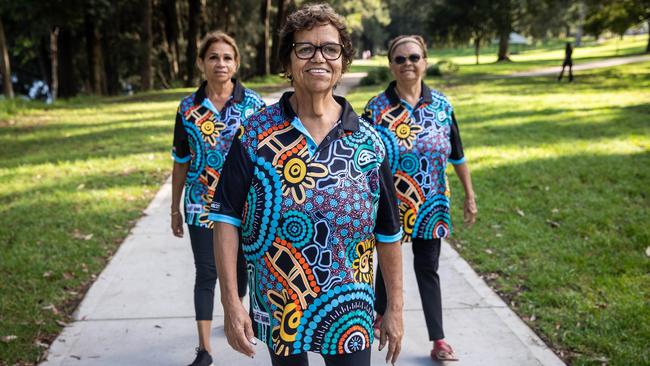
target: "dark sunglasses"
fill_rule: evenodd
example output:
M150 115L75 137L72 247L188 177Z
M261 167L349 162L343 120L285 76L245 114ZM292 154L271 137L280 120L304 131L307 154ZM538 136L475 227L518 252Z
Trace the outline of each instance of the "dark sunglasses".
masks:
M421 55L417 54L412 54L407 57L403 56L396 56L393 61L395 63L399 65L403 64L405 63L407 59L411 62L413 63L417 63L422 57Z

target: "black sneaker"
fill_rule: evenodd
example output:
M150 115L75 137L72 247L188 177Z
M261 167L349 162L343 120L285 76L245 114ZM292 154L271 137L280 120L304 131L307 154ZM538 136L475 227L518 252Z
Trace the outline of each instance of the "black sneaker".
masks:
M213 361L211 356L206 350L197 348L196 350L197 354L195 360L189 365L187 366L213 366Z

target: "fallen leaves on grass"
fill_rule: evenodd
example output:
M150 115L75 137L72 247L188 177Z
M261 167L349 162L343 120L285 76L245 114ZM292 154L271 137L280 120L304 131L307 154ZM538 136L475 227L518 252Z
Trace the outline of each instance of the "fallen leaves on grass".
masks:
M515 208L515 211L519 216L524 217L525 217L525 215L524 211L518 208Z
M485 249L485 253L490 254L490 255L494 253L493 252L492 250L488 248L489 249Z
M81 233L78 229L75 229L72 234L72 235L75 239L87 241L91 239L92 239L93 235L92 233L90 234Z
M8 343L17 339L19 338L15 335L6 335L1 337L0 340L5 343Z
M560 224L558 222L548 219L547 218L546 223L549 225L553 228L559 228L560 226Z
M54 315L58 315L60 313L58 309L52 304L50 304L41 308L44 310L51 310Z
M645 251L646 256L650 257L650 246L648 246Z

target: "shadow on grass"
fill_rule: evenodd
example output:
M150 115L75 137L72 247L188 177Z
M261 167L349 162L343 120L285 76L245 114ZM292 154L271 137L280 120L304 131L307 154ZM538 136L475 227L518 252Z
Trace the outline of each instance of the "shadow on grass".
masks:
M646 305L650 292L647 275L650 265L644 252L650 239L650 228L647 224L650 206L647 184L650 179L650 151L635 154L575 155L510 164L495 168L485 167L473 170L472 174L479 205L479 221L471 230L457 229L453 239L462 245L460 252L480 273L494 273L492 282L525 320L534 314L538 320L528 323L557 349L571 350L570 358L578 364L588 364L601 355L613 361L610 365L639 365L650 359L650 351L645 345L650 329L650 308ZM461 186L453 178L454 222L462 223L462 213L459 209Z
M108 157L117 157L127 155L151 152L159 152L165 149L164 145L156 147L149 142L143 142L162 137L167 137L170 147L172 142L173 126L171 121L168 126L163 126L157 125L127 126L69 136L48 137L37 141L9 141L3 148L3 158L0 164L1 168L11 168L26 165L34 165L67 161ZM57 129L53 125L52 129Z
M467 118L463 122L466 126L462 131L463 136L470 139L474 146L493 146L517 144L523 146L532 146L542 144L576 141L595 140L601 141L605 139L626 136L632 133L650 133L650 126L646 118L650 113L650 103L628 106L615 109L610 107L577 109L562 109L552 108L537 110L510 111L499 113ZM512 124L500 125L491 125L490 121L497 121L507 119L513 120ZM562 117L560 121L554 120L554 116L560 115L565 113L578 114L575 118ZM601 121L604 117L597 113L607 113L605 121ZM582 116L581 113L593 113ZM590 118L597 118L591 123Z

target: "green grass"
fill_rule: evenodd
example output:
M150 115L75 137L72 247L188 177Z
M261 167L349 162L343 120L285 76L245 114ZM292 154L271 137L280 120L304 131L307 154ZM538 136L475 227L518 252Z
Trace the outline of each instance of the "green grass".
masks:
M428 84L446 93L455 107L475 187L480 219L470 231L461 226L462 189L451 169L453 219L457 224L453 242L463 257L495 287L517 313L572 365L650 365L650 259L644 254L650 242L650 191L650 62L579 73L574 84L556 82L551 78L527 78L477 81L464 76L446 80L442 86L440 79L427 80ZM385 86L358 88L348 99L359 111L369 98Z
M0 343L0 365L22 362L29 364L37 362L44 351L34 342L50 343L61 329L61 321L66 322L88 287L118 247L171 170L170 150L176 109L181 98L194 89L174 89L112 98L81 97L47 106L40 103L17 100L0 102L0 214L3 218L0 234L0 336L17 336L15 340ZM279 76L244 83L260 90L270 90L283 86L278 84Z
M560 66L564 57L565 42L556 40L545 46L522 46L520 52L511 55L512 62L496 63L496 46L489 46L481 49L480 65L476 65L473 47L443 48L435 48L428 51L428 60L431 65L441 60L449 60L460 66L459 75L466 76L503 75L521 71L527 71L550 66ZM583 42L583 46L575 48L573 55L575 65L587 62L596 61L608 58L633 55L643 53L647 44L647 34L637 36L626 36L623 40L611 39L602 42L590 41ZM369 60L357 60L352 67L350 71L359 72L366 72L373 67L388 66L386 56L376 56ZM511 46L511 51L517 50L517 46Z

